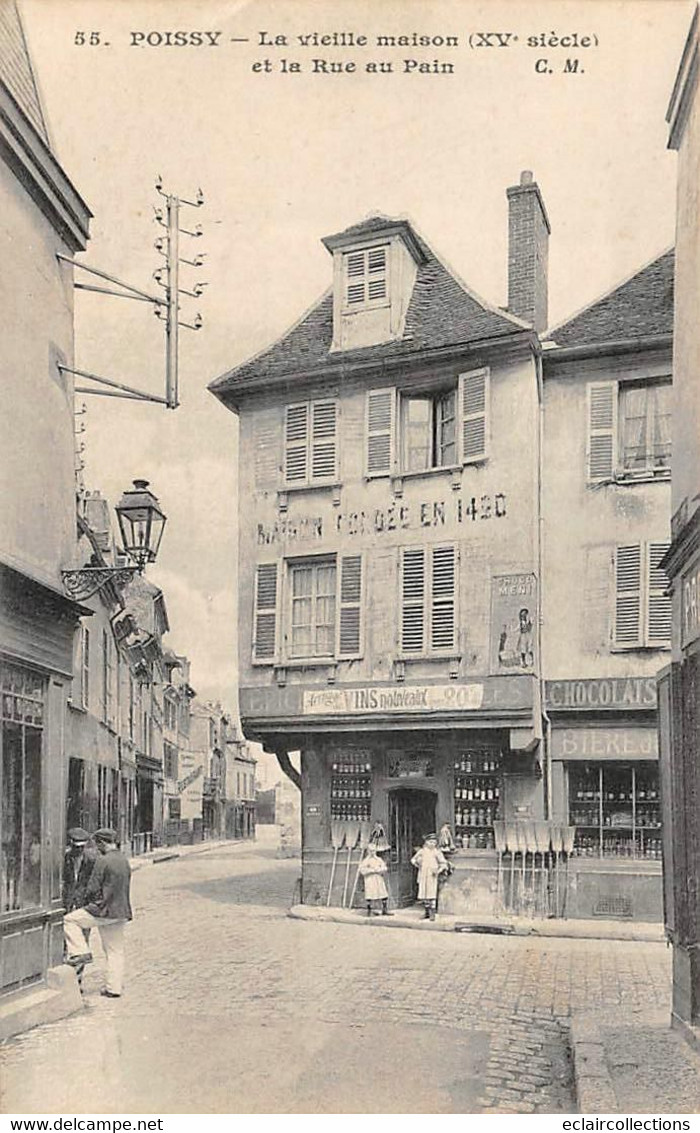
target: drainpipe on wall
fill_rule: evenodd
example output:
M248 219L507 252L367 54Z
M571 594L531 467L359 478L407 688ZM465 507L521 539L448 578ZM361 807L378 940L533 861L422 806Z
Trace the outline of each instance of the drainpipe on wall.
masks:
M546 691L544 673L544 660L542 647L544 620L543 556L544 520L542 503L543 485L544 406L543 368L541 349L538 344L535 356L539 407L538 420L537 491L537 565L539 591L538 614L538 641L540 708L543 725L544 766L545 784L545 819L552 820L552 772L551 749L551 724L546 705Z

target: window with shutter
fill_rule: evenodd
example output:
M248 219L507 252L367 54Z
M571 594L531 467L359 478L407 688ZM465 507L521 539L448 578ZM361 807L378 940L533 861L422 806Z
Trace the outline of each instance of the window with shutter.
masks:
M394 469L394 444L396 392L394 387L367 391L367 439L366 470L368 476L389 475Z
M276 658L277 636L276 630L277 616L277 584L278 570L277 563L258 564L256 575L253 654L254 660L272 661Z
M288 486L301 486L334 481L337 475L337 404L335 400L322 400L295 404L286 406L285 429L285 481Z
M425 641L425 600L426 596L425 575L425 551L421 547L411 549L404 549L402 559L402 609L401 650L406 654L423 652Z
M316 481L327 479L334 479L336 475L336 423L337 409L335 401L317 401L311 403L312 419L311 462L311 480Z
M433 650L453 649L455 644L455 548L451 546L433 548L432 554L431 635L431 646Z
M388 264L386 245L347 253L344 258L345 280L345 305L348 310L383 305L387 302L388 294L387 268Z
M340 658L353 658L361 656L362 600L362 557L358 555L342 557L340 561L340 604L337 653Z
M648 546L648 600L647 623L647 640L649 645L669 646L671 639L671 622L672 612L671 599L667 595L668 577L659 564L671 545L667 542L651 542Z
M618 389L615 381L589 383L587 389L587 407L588 427L587 456L588 478L589 482L597 482L611 479L615 470L615 454L617 439L617 411Z
M615 564L615 619L614 642L618 648L664 648L670 646L671 630L671 600L666 594L668 580L660 565L661 561L669 546L668 542L659 541L621 546L617 548Z
M309 445L308 426L309 407L307 403L288 405L286 411L285 446L285 478L288 483L303 483L307 480L308 472L308 449Z
M490 438L490 377L489 370L485 368L460 375L459 382L460 440L462 463L476 462L487 458Z
M642 581L641 558L641 546L637 544L617 547L615 567L616 591L615 620L615 641L617 645L632 646L641 644Z
M429 548L406 548L402 550L401 589L401 652L407 656L452 651L456 648L456 548L452 545Z

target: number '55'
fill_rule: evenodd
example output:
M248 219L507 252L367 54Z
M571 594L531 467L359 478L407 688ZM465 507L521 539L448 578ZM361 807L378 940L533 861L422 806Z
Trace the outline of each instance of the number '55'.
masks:
M75 33L74 44L79 46L86 45L96 46L100 44L100 31L93 31L89 33L86 33L82 31L78 31Z

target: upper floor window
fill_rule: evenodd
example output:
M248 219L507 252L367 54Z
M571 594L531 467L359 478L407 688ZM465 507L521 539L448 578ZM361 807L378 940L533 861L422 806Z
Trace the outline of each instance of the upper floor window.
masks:
M421 472L484 460L488 455L490 432L490 378L488 368L463 374L449 384L438 389L402 391L392 387L368 391L366 425L366 473L371 476Z
M277 563L259 564L256 572L253 654L254 660L270 663L297 660L347 659L361 656L362 557L358 555L337 557L328 556L288 562L286 576ZM279 592L283 581L286 595ZM280 620L284 630L280 634Z
M289 643L289 656L293 658L333 656L335 649L336 589L336 566L334 561L293 565L290 569L291 591L291 639Z
M164 700L164 718L165 726L169 729L174 731L177 727L177 702L169 696L166 696Z
M617 546L615 557L615 604L613 641L616 647L625 649L648 648L664 648L670 646L671 632L671 600L666 594L668 579L660 563L669 546L668 542L633 543Z
M344 307L348 310L384 305L388 299L388 267L387 252L388 246L384 245L349 252L344 255L343 263L344 273Z
M72 699L73 705L88 710L90 699L90 632L87 626L81 625L78 632L74 668Z
M286 406L285 425L285 482L291 486L301 486L333 482L337 477L337 402L326 399L293 404Z
M587 391L588 438L587 449L588 482L602 482L614 479L644 478L668 474L671 462L671 387L669 380L638 383L619 383L615 381L590 382Z
M103 630L102 635L102 720L109 725L114 725L114 645L111 635L107 630Z
M401 438L402 442L401 467L404 471L419 471L456 464L457 439L456 432L456 390L452 389L445 393L429 396L405 396L401 398Z
M164 753L164 775L166 779L176 780L178 776L178 749L168 741L164 741L163 747Z

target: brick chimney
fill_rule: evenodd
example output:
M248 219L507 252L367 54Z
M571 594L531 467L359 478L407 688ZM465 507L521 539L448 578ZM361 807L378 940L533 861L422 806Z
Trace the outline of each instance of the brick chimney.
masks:
M545 207L539 188L530 171L522 171L520 183L507 189L509 206L508 291L508 312L532 324L539 333L546 328L548 319L548 238L551 230Z

